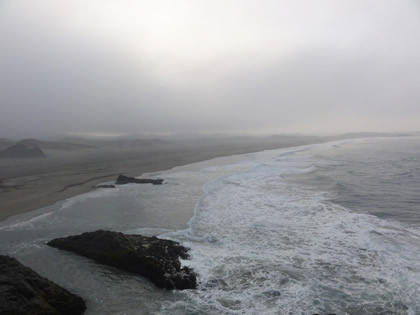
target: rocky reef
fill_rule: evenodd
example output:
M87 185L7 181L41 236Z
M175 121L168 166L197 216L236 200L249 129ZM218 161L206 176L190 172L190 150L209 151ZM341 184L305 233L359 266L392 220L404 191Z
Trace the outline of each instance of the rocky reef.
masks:
M81 298L71 293L47 279L42 277L30 268L26 267L12 257L0 255L0 314L8 315L33 314L58 315L59 314L72 315L83 314L86 308L85 303Z
M188 249L178 243L173 241L138 235L129 235L117 232L100 230L93 232L89 232L78 235L55 239L49 242L48 245L57 248L74 252L104 264L112 266L141 275L150 279L157 287L167 289L194 289L198 286L196 276L192 269L186 267L182 267L179 258L188 259Z
M159 185L163 184L164 179L139 179L134 177L130 177L123 175L119 175L116 180L115 183L115 184L120 185L122 185L130 183L142 184L146 184L150 183L154 185Z

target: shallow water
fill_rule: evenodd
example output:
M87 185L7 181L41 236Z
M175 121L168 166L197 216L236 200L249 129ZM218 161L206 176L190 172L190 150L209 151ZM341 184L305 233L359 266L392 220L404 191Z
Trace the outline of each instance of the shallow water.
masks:
M396 139L363 139L284 149L228 158L216 159L146 176L165 178L166 185L125 185L113 190L100 190L72 198L36 217L5 221L0 228L0 252L14 256L43 275L84 297L87 301L89 314L302 314L334 312L340 314L420 314L420 251L419 204L416 193L420 189L420 138ZM191 260L182 262L194 268L200 279L200 289L177 292L160 291L143 278L99 265L84 258L45 246L45 242L55 237L95 230L103 228L130 233L155 234L179 241L191 248Z

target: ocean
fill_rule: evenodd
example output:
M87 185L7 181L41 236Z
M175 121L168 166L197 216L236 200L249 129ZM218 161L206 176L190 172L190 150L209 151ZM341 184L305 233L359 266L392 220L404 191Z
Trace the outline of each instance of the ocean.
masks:
M396 138L368 138L302 146L215 159L141 176L147 178L164 178L166 184L159 186L130 184L111 189L100 189L68 199L55 205L0 222L0 254L12 255L42 275L83 297L87 303L87 314L346 314L420 314L420 137L400 137ZM200 284L197 290L173 291L160 290L144 278L101 265L72 253L48 247L45 243L54 238L97 230L106 229L136 234L153 235L178 241L190 248L191 259L181 262L193 268L199 277Z

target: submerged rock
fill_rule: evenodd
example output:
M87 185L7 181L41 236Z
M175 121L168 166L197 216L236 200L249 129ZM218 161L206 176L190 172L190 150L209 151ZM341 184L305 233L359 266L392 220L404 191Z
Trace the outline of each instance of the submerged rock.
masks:
M115 184L120 185L122 185L130 183L145 184L150 183L154 185L159 185L163 184L164 179L139 179L134 177L130 177L123 175L119 175L116 180Z
M105 264L112 266L144 276L150 279L154 284L160 288L171 289L195 289L197 286L196 274L190 268L186 267L181 268L181 264L179 258L188 259L188 249L176 242L169 240L159 239L155 237L147 237L139 235L128 235L117 232L99 230L99 231L84 233L80 235L54 239L47 244L50 246L71 251Z
M66 314L70 315L83 314L86 308L84 301L79 297L69 292L63 288L44 278L31 269L23 265L12 257L0 255L0 314L8 314L12 315L27 314Z

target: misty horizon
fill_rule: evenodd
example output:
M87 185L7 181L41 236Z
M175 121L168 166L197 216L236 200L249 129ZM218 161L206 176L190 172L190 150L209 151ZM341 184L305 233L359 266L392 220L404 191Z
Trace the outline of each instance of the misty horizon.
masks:
M420 314L420 0L68 0L0 0L0 314L292 314Z
M415 1L318 1L217 1L161 0L151 3L143 1L74 1L67 3L45 0L34 2L26 0L5 0L0 6L0 137L15 139L83 135L176 134L180 133L225 134L310 134L319 135L352 132L417 132L420 120L419 91L420 75L420 4Z

